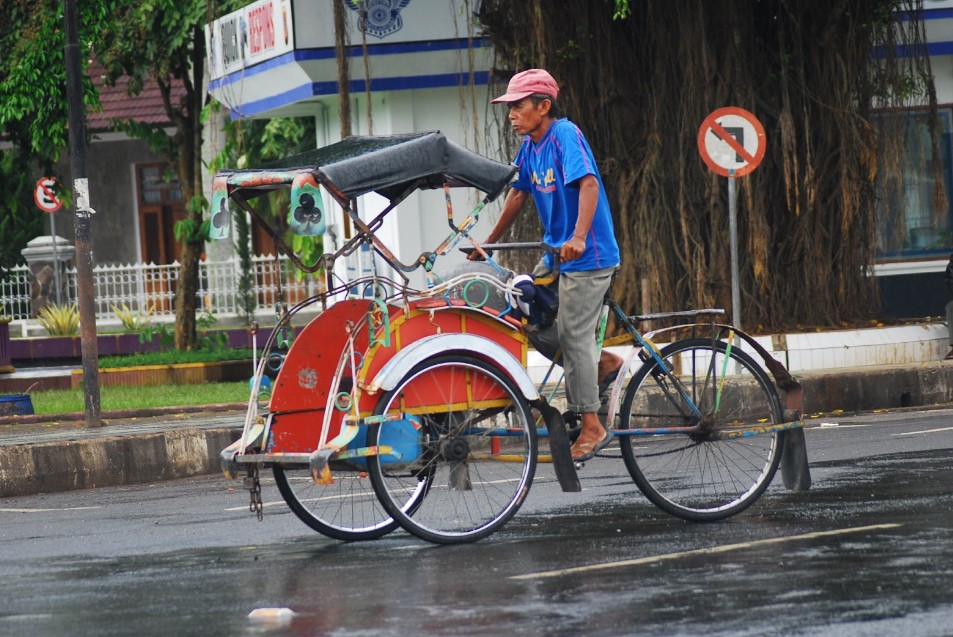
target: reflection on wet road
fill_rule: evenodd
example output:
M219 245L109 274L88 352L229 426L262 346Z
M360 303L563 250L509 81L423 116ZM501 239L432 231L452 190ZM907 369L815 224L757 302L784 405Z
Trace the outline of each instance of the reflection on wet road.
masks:
M640 496L619 460L600 460L585 467L582 494L561 494L547 466L542 468L523 511L500 532L479 544L435 547L398 532L370 544L344 544L313 535L282 506L269 506L262 524L240 508L246 493L227 493L219 478L148 487L0 500L0 534L6 550L0 561L0 634L50 635L507 635L950 635L953 624L953 479L951 411L862 416L807 431L815 487L804 493L790 493L777 483L748 511L722 523L689 523L663 514ZM247 617L255 609L291 609L255 619ZM265 500L279 500L272 483L266 486Z

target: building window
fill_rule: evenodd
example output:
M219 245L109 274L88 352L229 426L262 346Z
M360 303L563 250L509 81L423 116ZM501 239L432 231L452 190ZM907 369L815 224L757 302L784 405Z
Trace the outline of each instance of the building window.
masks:
M141 254L144 262L160 265L171 264L179 255L179 245L174 239L174 223L180 219L185 218L186 214L181 188L178 180L165 164L151 163L136 165L136 175L138 199Z
M879 167L887 166L886 153L898 153L901 160L899 171L878 171L876 204L878 256L882 261L948 256L953 243L951 232L951 194L953 190L951 151L951 124L953 109L943 108L939 110L938 133L938 153L934 152L930 131L930 117L928 112L921 110L880 113L875 116L875 123L884 134L878 147ZM937 182L937 162L939 162L940 183Z

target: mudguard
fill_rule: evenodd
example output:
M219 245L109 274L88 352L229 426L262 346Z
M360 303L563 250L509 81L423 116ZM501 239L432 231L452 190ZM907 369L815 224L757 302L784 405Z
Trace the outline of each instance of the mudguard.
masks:
M428 336L416 341L398 351L378 372L366 390L372 394L381 390L390 391L418 362L437 355L455 352L465 353L492 363L498 367L512 379L529 403L539 399L538 393L526 370L514 356L499 344L485 337L473 334L453 333L444 333Z

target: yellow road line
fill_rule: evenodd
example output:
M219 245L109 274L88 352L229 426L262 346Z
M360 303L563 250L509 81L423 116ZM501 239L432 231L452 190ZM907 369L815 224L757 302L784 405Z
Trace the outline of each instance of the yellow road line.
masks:
M802 540L879 530L898 528L901 524L879 524L869 526L845 528L829 531L815 532L720 546L652 556L628 560L570 568L513 576L508 579L517 580L551 578L565 575L656 563L671 560L698 555L709 555L723 553L762 546Z

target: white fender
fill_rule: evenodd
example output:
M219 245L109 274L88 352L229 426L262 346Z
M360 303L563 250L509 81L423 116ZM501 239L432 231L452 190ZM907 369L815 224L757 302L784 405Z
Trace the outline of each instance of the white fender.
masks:
M493 363L497 366L515 382L525 398L529 401L537 400L539 395L526 370L514 356L499 344L485 337L472 334L453 333L432 335L418 340L401 350L381 368L368 388L369 392L393 390L399 381L417 364L426 359L438 355L453 352L464 352Z

